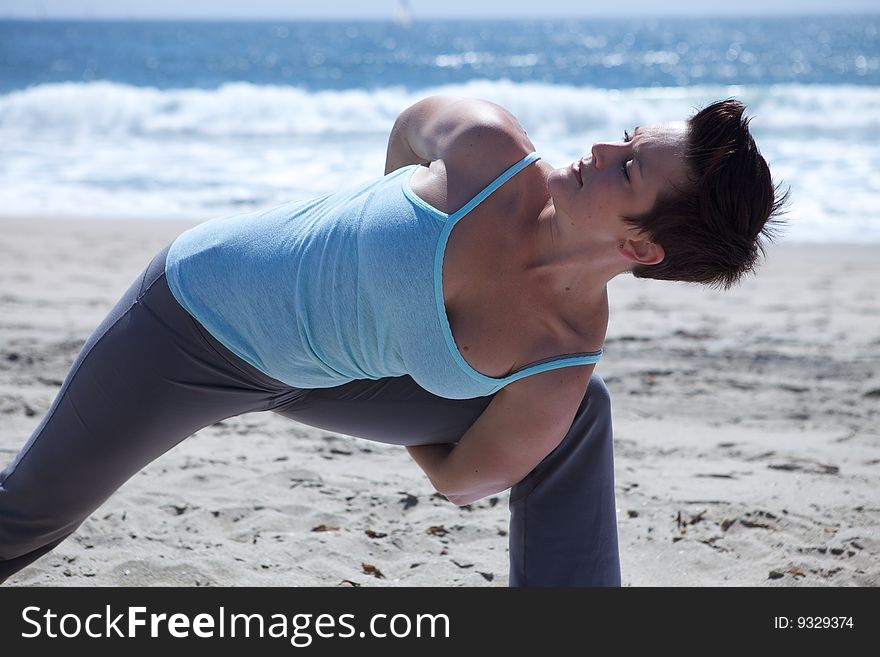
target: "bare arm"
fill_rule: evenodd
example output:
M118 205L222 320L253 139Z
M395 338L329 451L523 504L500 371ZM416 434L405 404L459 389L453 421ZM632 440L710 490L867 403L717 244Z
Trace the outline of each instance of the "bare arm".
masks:
M530 376L510 384L497 393L490 404L456 445L430 445L406 447L410 454L427 475L435 489L457 505L464 505L511 487L520 481L560 443L569 429L583 397L594 365L563 368Z
M533 149L524 130L511 114L496 104L481 100L438 95L419 101L402 112L398 117L391 131L387 149L385 170L386 174L408 165L452 158L467 160L475 155L471 151L481 154L486 152L488 146L494 156L504 159L505 151L516 152L529 152Z

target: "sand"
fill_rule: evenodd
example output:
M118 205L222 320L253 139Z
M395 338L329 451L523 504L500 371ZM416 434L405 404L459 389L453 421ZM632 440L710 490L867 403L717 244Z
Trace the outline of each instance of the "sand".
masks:
M620 277L610 284L612 312L605 355L597 370L607 381L614 404L617 502L623 578L625 586L880 586L880 295L880 246L781 245L772 247L758 274L730 292ZM247 586L507 586L507 492L459 509L439 496L404 449L313 429L268 412L239 416L200 431L134 476L53 552L9 579L12 586ZM83 342L154 254L191 223L18 218L0 220L0 468L16 454L48 409Z

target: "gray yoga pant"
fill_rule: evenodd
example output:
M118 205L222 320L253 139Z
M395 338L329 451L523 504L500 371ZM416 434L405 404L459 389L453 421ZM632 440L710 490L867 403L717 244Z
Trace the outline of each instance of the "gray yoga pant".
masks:
M235 415L270 410L307 425L379 442L407 445L456 442L491 401L491 396L457 401L436 396L418 386L410 376L352 382L335 388L295 389L269 377L227 350L174 300L163 274L168 246L157 255L83 345L50 408L18 455L0 474L0 582L48 552L66 538L121 485L143 467L198 430ZM562 443L510 492L509 581L510 586L620 586L620 574L615 503L610 399L602 379L594 375L574 420Z

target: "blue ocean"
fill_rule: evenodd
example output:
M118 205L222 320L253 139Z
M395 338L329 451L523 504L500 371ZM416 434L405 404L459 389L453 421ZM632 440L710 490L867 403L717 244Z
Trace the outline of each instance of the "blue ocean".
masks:
M544 159L559 167L582 156L594 141L617 139L634 125L684 118L711 101L734 96L747 104L753 133L776 178L792 188L789 241L880 242L880 19L880 15L760 18L531 21L291 22L0 21L0 214L200 220L313 196L382 174L387 136L396 115L411 103L429 94L448 93L486 98L506 106L521 120Z

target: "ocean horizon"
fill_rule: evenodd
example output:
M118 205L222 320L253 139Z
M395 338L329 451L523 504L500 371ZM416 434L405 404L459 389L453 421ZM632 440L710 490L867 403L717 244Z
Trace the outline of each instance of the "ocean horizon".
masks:
M382 174L388 132L397 114L417 99L439 92L487 98L508 108L520 119L544 159L559 167L580 157L597 140L615 140L638 124L684 118L717 99L735 97L747 104L753 134L777 181L791 187L790 225L781 239L796 242L880 242L880 218L875 208L880 180L880 15L753 18L537 21L415 21L407 26L382 21L0 21L0 215L203 220L320 195Z

